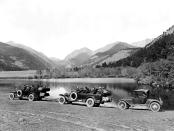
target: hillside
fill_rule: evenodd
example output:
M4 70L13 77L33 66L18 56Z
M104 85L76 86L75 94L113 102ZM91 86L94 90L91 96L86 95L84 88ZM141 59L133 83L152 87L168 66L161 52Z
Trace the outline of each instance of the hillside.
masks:
M54 62L52 60L42 53L35 50L27 46L13 42L14 41L10 41L6 43L8 44L15 47L21 48L25 50L32 55L36 57L42 61L44 61L49 68L55 67L56 66Z
M161 59L165 59L174 60L173 58L174 54L174 25L167 30L168 31L163 32L163 34L154 39L147 45L144 48L140 49L134 53L130 56L124 59L118 61L114 63L111 63L115 66L122 66L120 65L129 66L137 67L140 66L142 63L147 62L153 62ZM108 66L110 66L109 64Z
M99 65L103 64L104 63L108 64L108 63L117 61L121 59L125 58L129 56L133 50L131 49L124 49L126 50L122 50L114 54L110 57L109 57L106 59L100 62Z
M107 63L119 60L127 57L134 52L137 48L136 46L130 45L124 42L114 42L116 43L112 43L100 48L95 51L93 51L87 48L84 48L78 49L74 51L68 55L66 56L64 60L60 60L56 58L51 58L52 61L54 61L54 63L60 66L64 66L66 68L71 68L77 66L92 66L92 67L99 64L99 65L105 62Z
M80 48L82 49L78 49L74 51L73 52L66 56L64 60L60 60L56 62L57 61L53 60L60 65L63 66L65 66L66 68L70 68L75 66L79 66L81 65L89 59L93 52L93 51L87 48Z
M126 57L129 56L129 55L134 48L136 48L136 47L123 42L115 42L117 43L109 44L109 45L99 49L100 50L95 51L95 54L92 55L87 62L84 63L87 65L92 65L92 66L103 63L103 62L107 62L107 63L109 62L118 60Z
M50 66L50 65L43 60L38 57L39 56L34 55L30 52L24 49L9 45L9 44L4 43L0 42L0 69L1 71L5 71L10 70L8 71L19 70L32 70L45 69Z
M134 45L140 47L144 47L151 42L152 42L153 39L147 39L143 40L131 43L131 45Z

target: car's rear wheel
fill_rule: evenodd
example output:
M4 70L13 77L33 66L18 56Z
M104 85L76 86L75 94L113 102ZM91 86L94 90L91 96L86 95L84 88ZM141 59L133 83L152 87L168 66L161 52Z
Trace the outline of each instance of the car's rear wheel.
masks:
M66 100L64 96L60 96L58 100L59 104L65 104Z
M150 105L150 110L154 112L159 112L161 108L160 104L156 102L152 102Z
M15 96L14 93L10 93L9 95L9 99L12 100L14 100Z
M29 95L28 98L29 101L33 101L36 100L36 97L34 93L33 93Z
M87 108L88 107L92 107L96 104L95 103L93 98L88 98L86 101Z
M124 110L128 108L128 106L126 102L124 101L119 101L118 105L119 109Z

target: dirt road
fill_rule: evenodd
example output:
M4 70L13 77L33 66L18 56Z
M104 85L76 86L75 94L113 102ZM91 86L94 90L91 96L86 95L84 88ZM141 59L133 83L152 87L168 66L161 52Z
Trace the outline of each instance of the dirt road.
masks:
M156 130L159 131L170 130L174 130L174 110L155 113L145 110L129 110L123 111L116 108L102 107L87 108L86 106L80 105L61 105L54 101L38 101L30 102L26 100L16 100L10 101L8 98L8 93L0 90L0 131L41 131L102 131L133 131L144 131L148 130L152 131Z

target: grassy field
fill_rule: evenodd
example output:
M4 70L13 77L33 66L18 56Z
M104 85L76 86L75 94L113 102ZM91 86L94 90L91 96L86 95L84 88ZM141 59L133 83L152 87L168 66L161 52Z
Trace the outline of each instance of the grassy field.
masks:
M35 73L36 75L36 70L27 70L25 71L1 71L0 74L0 78L25 78L34 77Z
M150 111L146 110L127 110L123 111L111 106L106 107L101 105L101 107L88 108L84 105L70 104L61 105L54 101L50 100L36 101L32 102L25 100L16 100L10 101L8 98L8 93L11 89L8 87L3 87L10 90L5 90L2 88L0 88L0 100L1 98L0 105L0 130L5 131L65 131L166 131L174 131L174 119L173 110L165 110L161 112L154 113Z

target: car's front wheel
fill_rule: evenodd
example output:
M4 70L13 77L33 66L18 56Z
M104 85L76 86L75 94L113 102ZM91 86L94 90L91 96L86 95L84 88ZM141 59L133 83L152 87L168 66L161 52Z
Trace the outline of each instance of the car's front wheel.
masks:
M124 101L119 101L118 105L119 109L124 110L128 108L128 106L126 102Z
M87 108L88 107L92 107L96 104L95 103L93 98L88 98L86 101Z
M36 97L34 93L33 93L29 95L28 98L29 101L33 101L36 100Z
M14 93L10 93L9 95L9 99L12 100L14 100L15 96L14 97Z
M154 112L159 112L161 108L160 104L156 102L152 102L150 105L150 110Z

